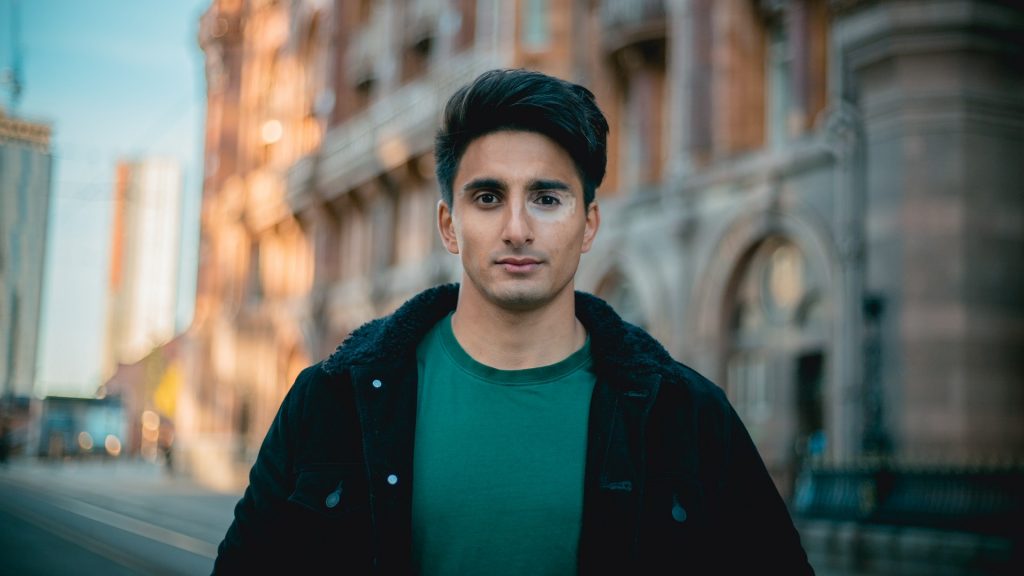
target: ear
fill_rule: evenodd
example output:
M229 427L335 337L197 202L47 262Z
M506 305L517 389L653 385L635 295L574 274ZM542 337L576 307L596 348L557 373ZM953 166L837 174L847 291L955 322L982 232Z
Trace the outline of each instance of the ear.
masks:
M592 201L586 211L586 221L582 246L581 253L585 253L590 250L600 225L600 211L597 201Z
M443 199L438 202L437 213L438 211L438 227L442 242L447 250L452 254L459 254L458 240L456 235L452 211Z

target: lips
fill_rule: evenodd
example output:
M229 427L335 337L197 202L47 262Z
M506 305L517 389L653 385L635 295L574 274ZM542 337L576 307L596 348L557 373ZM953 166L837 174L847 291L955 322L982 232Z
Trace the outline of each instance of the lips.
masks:
M521 274L531 272L540 267L540 261L533 258L515 258L510 257L498 259L497 263L503 267L506 272Z

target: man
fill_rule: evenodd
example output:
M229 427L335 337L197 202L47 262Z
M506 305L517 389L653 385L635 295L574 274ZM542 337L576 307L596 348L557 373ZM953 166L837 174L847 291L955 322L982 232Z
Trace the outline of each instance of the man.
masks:
M462 261L462 282L422 292L391 315L357 329L330 358L302 372L280 408L250 475L250 483L220 549L214 571L222 574L279 567L295 573L317 566L340 573L441 574L745 573L758 570L791 575L811 572L790 517L748 435L720 389L677 361L643 330L625 323L598 298L574 291L574 276L582 253L589 251L601 221L594 193L605 175L607 124L588 89L535 72L499 69L484 74L450 98L435 145L436 169L442 195L437 219L444 246Z

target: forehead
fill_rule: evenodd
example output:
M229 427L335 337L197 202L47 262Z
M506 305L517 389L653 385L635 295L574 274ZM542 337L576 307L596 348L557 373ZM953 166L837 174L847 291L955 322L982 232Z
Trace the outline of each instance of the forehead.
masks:
M574 189L581 189L581 182L574 163L566 150L552 139L539 133L522 131L498 131L475 138L467 147L460 160L454 183L457 190L468 180L483 177L498 178L513 183L541 179L560 179Z

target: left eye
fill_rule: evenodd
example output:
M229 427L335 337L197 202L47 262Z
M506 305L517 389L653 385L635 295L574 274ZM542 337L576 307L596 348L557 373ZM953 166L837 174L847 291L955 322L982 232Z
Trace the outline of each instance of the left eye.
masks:
M542 205L551 206L560 204L560 201L555 195L542 195L537 197L537 202Z

